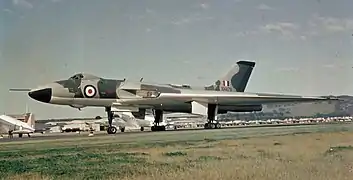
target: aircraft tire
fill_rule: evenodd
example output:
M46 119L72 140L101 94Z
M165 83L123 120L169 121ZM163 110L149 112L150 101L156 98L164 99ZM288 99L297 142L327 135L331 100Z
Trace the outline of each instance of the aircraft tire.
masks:
M23 134L19 134L19 138L22 138Z
M221 124L219 123L205 123L204 128L205 129L220 129L221 128Z
M125 131L125 127L121 127L120 129L122 133L123 132Z
M140 131L144 131L144 127L142 127L141 126Z
M217 128L215 129L221 129L221 124L220 123L216 123L215 127Z
M115 127L108 127L107 132L109 134L116 134L117 130L117 128Z

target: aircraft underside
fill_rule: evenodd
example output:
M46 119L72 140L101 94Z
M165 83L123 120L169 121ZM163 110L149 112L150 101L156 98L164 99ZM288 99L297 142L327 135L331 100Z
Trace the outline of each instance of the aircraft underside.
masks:
M163 111L174 112L181 112L197 114L207 116L207 121L204 126L205 129L217 129L221 128L221 124L215 119L218 113L224 113L230 111L244 112L257 111L262 111L262 105L248 106L221 106L214 104L206 104L195 102L190 103L192 104L187 104L171 106L159 107L153 109L154 119L154 124L151 128L151 131L165 131L166 129L165 125L160 125L163 120ZM112 126L112 122L114 117L114 112L118 111L122 112L126 112L128 111L133 113L136 118L144 119L146 109L142 108L135 109L134 107L129 108L127 107L117 107L112 108L110 107L106 107L106 111L108 116L108 128L107 130L108 134L114 134L118 131L116 127ZM120 131L124 132L125 128L123 126ZM143 128L140 129L143 131Z

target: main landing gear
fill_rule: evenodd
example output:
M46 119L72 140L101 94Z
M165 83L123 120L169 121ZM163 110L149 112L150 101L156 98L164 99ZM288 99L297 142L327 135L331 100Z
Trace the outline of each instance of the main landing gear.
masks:
M219 129L221 128L221 124L219 122L215 121L215 119L217 112L217 107L218 109L217 105L213 104L208 104L207 115L208 122L204 124L204 129Z
M106 110L108 118L108 124L107 133L110 134L116 134L117 130L117 128L113 126L112 125L113 117L114 115L112 111L111 112L111 107L106 107Z
M159 123L162 122L163 118L163 111L161 110L154 110L154 118L155 118L154 122L154 126L151 127L151 131L165 131L166 129L166 127L164 126L160 126Z

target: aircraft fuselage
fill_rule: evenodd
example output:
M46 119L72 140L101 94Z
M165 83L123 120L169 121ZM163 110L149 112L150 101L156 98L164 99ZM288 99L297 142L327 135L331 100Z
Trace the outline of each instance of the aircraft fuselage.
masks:
M91 77L87 76L84 80L80 73L68 79L57 81L53 83L42 86L38 89L33 90L28 93L30 97L40 102L61 105L67 105L76 108L82 108L87 106L100 107L110 107L116 104L127 102L127 101L140 99L141 101L138 106L140 108L157 108L172 112L191 112L191 104L182 98L177 98L172 100L168 100L157 97L161 94L166 93L166 94L171 93L181 94L187 92L209 92L218 89L216 85L207 87L199 87L181 86L169 84L157 84L137 82L133 82L122 80L105 79L96 77ZM219 112L223 113L227 111L237 111L241 112L256 111L261 111L262 107L261 105L242 105L237 106L233 103L231 106L227 105L223 105L219 106Z

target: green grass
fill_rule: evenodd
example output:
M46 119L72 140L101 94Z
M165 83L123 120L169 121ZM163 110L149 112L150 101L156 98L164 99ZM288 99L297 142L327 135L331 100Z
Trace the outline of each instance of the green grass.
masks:
M5 179L124 179L146 180L185 179L203 179L207 180L222 179L259 179L263 180L284 179L303 179L322 180L351 178L353 163L353 143L352 139L353 133L341 128L334 128L336 132L331 132L327 129L316 130L316 133L303 133L302 128L295 132L289 131L280 135L270 135L275 133L268 131L266 136L260 131L250 137L244 136L256 131L239 131L233 134L227 132L216 134L185 134L178 137L161 134L158 138L153 135L136 135L133 139L129 136L113 137L107 136L69 140L59 140L33 141L22 144L18 142L0 144L0 178Z

